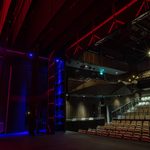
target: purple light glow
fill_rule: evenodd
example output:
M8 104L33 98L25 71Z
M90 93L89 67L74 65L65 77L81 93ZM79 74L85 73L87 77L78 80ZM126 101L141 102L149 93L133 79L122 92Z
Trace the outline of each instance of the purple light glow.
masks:
M29 53L29 57L33 57L33 54L31 53Z

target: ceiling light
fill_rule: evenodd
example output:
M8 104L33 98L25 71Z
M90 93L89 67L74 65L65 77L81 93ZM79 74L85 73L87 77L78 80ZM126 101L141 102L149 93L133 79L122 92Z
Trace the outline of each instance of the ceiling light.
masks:
M150 49L148 52L148 56L150 57Z
M88 68L88 65L85 65L85 68Z
M132 82L133 84L137 84L139 82L137 80L133 80Z
M128 79L129 82L131 82L131 79Z

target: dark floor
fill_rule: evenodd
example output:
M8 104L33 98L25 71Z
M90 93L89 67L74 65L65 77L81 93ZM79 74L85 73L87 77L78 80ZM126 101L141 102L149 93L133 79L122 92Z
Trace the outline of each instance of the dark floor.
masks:
M150 143L139 142L126 140L122 140L113 138L102 137L96 136L92 136L84 135L72 132L66 132L65 134L63 133L58 133L54 135L45 136L43 135L34 137L26 136L8 137L0 138L0 150L149 150L150 148Z

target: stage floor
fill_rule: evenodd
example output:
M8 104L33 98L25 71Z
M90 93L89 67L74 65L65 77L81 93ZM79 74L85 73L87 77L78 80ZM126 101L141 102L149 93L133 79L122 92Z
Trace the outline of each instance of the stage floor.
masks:
M123 140L112 138L103 137L95 136L84 135L73 132L68 132L64 133L57 133L54 135L44 135L31 137L26 135L24 136L19 135L19 136L4 137L0 137L0 150L133 150L131 149L138 150L149 150L150 148L150 143L131 141L127 140Z

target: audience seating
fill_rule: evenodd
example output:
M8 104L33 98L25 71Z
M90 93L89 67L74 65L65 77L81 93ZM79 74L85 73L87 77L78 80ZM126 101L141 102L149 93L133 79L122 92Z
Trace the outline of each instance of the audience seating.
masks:
M87 134L94 135L96 134L96 129L92 129L90 128L87 130Z
M87 131L83 130L80 129L79 132L81 133L94 135L105 136L113 137L118 138L122 138L130 140L136 140L141 141L150 142L150 106L146 106L138 106L135 112L127 112L125 115L124 119L117 120L113 120L111 123L107 124L107 123L103 126L97 126L97 128L95 129L88 129Z
M78 132L81 133L86 134L87 132L87 130L85 130L79 129Z
M135 129L136 123L136 121L132 121L130 125L128 126L127 130L124 134L123 137L126 139L131 139L133 135L133 133Z
M150 142L150 125L149 121L144 121L143 124L142 132L142 136L141 140L143 141Z
M132 138L134 140L140 140L141 136L142 126L142 121L137 121L137 124L134 131Z

